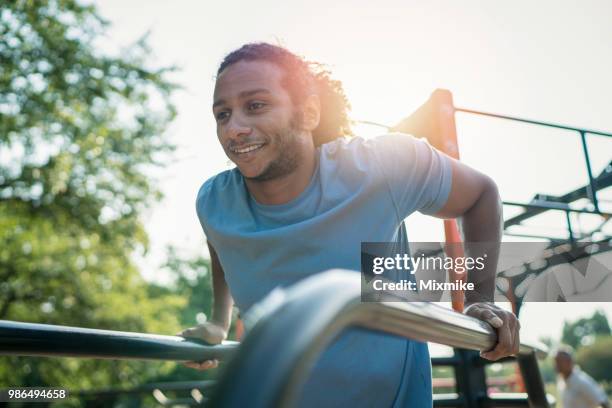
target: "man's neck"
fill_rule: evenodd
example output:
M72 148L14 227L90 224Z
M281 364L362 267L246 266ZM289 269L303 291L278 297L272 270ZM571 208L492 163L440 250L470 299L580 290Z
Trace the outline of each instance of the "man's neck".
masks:
M573 367L567 374L563 373L562 374L563 379L566 381L569 379L576 369L576 367Z
M316 154L312 154L305 158L301 167L283 177L273 179L266 181L256 181L245 179L246 186L249 192L256 202L266 205L279 205L287 203L298 197L308 186L312 178L316 168L318 158Z

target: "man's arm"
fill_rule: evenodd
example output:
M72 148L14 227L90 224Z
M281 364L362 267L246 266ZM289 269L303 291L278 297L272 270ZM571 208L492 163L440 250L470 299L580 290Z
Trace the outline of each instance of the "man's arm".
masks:
M224 272L214 248L208 243L211 261L213 292L213 307L211 319L210 321L182 331L179 335L188 338L194 338L205 341L211 344L218 344L227 338L227 336L231 322L231 318L233 303L233 299L231 295L225 279ZM200 362L189 362L183 363L188 367L200 370L204 370L217 367L219 362L216 360L208 360Z
M495 280L502 230L502 215L501 202L497 187L491 178L450 157L452 170L452 184L447 202L435 216L442 218L461 218L461 224L464 237L466 256L476 258L486 255L485 269L468 273L468 282L473 282L476 290L466 293L467 306L465 313L490 323L497 331L499 341L494 349L480 354L487 359L495 360L518 352L520 342L519 337L520 324L515 315L492 304L495 287Z
M599 408L610 408L606 393L593 378L585 374L583 377L578 377L577 381L573 382L576 388L590 403Z
M468 274L468 282L474 282L475 290L466 294L466 300L468 304L481 301L492 302L495 288L495 277L502 231L502 213L501 202L496 184L491 178L454 159L450 159L452 170L452 181L451 188L447 202L435 216L441 218L461 218L461 225L464 237L466 255L476 258L486 254L485 268L477 273Z
M231 320L232 309L234 302L225 279L224 271L220 263L216 252L209 242L208 246L211 257L213 296L214 294L211 322L223 328L226 333L229 331Z

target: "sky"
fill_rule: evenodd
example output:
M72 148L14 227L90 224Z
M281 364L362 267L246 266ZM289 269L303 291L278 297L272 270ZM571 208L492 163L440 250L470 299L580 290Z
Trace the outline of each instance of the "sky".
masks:
M206 253L204 237L195 212L195 198L198 188L208 178L231 167L217 140L211 110L215 71L224 55L246 42L265 41L280 44L309 59L324 62L343 83L352 107L352 119L393 124L417 109L437 87L451 90L455 106L612 132L612 23L612 3L608 1L516 1L512 2L468 1L307 1L214 2L190 0L163 1L159 0L103 0L96 2L102 16L112 23L101 46L111 51L132 43L148 31L155 64L179 66L180 70L171 77L184 87L174 98L179 114L167 133L178 146L175 160L159 174L158 182L166 197L146 214L144 220L152 241L148 255L140 261L145 278L163 283L166 278L158 267L170 243L186 254ZM459 114L456 115L461 160L496 179L503 200L527 202L537 193L562 194L584 184L587 178L579 138L575 133ZM558 336L564 319L572 319L602 308L612 320L612 304L529 304L520 317L529 339L547 335ZM443 239L441 221L417 215L408 219L409 237L416 241L438 241ZM612 139L592 135L588 140L594 171L597 175L612 158ZM544 232L563 236L565 223L561 214L542 216L528 232ZM370 137L382 130L362 125L356 131ZM587 226L597 222L591 216L573 220ZM612 209L612 195L607 193L602 207ZM517 208L505 207L506 215L518 212Z

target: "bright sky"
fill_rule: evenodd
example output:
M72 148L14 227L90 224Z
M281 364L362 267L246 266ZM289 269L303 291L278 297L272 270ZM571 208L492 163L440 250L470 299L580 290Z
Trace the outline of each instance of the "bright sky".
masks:
M146 278L162 280L157 267L164 258L165 245L174 244L189 254L204 250L204 238L195 213L195 195L200 185L211 176L230 167L216 138L211 106L215 70L224 55L246 42L261 41L280 43L297 53L330 65L337 79L342 80L353 107L353 118L391 124L414 111L437 87L452 90L456 106L612 132L612 81L609 76L612 71L612 4L608 1L516 1L512 2L468 1L321 1L228 1L98 0L99 11L112 23L107 40L111 47L121 47L134 41L149 30L156 63L182 67L173 78L186 88L175 97L179 115L169 133L179 148L176 162L162 172L160 181L167 198L152 209L145 219L151 238L151 252L142 262ZM537 192L555 194L564 193L585 183L586 173L578 137L570 132L549 130L458 114L457 121L462 160L497 180L503 199L527 202ZM597 305L585 304L530 304L521 316L527 337L534 338L546 335L559 336L562 321L591 313ZM441 222L417 216L409 221L410 238L417 241L442 240ZM589 138L595 175L612 159L612 140L595 136ZM540 222L539 227L563 233L563 219L553 214ZM599 304L608 314L612 319L612 304ZM370 135L379 129L358 129Z

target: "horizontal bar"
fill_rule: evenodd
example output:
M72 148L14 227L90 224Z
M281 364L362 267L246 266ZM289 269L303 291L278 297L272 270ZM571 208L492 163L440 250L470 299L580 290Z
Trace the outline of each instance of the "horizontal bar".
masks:
M510 116L497 114L474 110L456 107L455 111L498 118L503 119L538 125L573 131L579 132L583 132L589 134L612 137L612 133L602 132L603 131L592 130L581 128L563 125L547 122L533 120Z
M169 360L178 361L200 361L212 359L225 359L234 352L237 346L237 342L226 342L220 345L211 346L198 341L181 337L94 329L76 327L29 323L0 320L0 355L42 356L53 357L76 357L110 359Z
M248 403L249 407L292 406L317 356L336 338L345 330L351 327L361 327L416 340L433 342L455 347L477 350L489 350L496 344L496 332L491 326L484 322L432 303L418 302L361 302L361 278L359 272L332 270L307 278L288 288L276 290L245 315L245 324L249 329L249 333L228 365L218 384L212 402L215 407L241 407ZM527 359L535 359L536 353L546 354L542 348L521 342L520 353ZM274 356L275 364L270 364L270 356Z
M565 203L567 204L581 199L588 198L588 191L589 185L583 186L561 196L546 196L539 194L538 196L545 197L545 201L551 201ZM519 224L523 221L527 219L547 211L547 209L534 209L532 208L522 213L505 220L504 225L505 229L510 226ZM612 186L612 171L608 169L612 168L612 161L600 174L596 179L597 189L600 190Z
M503 235L507 236L525 238L542 239L549 240L550 242L558 244L567 242L567 239L563 237L553 237L542 235L529 234L515 233L511 233L504 231ZM585 237L583 237L578 238L581 239Z
M363 304L359 314L353 322L361 327L397 335L419 341L436 343L458 348L477 350L485 350L492 349L497 341L496 333L487 323L459 313L433 303L419 302L371 302ZM538 350L535 346L522 342L519 353L530 354Z
M555 210L574 213L589 214L604 216L612 216L612 213L609 213L592 210L571 208L566 204L552 202L548 201L544 202L538 202L536 201L528 203L524 203L508 201L503 201L502 204L512 206L518 206L526 208L533 209Z
M523 407L527 408L531 407L526 393L495 393L490 396L484 396L480 400L480 406L501 408L503 407L514 408Z
M442 393L432 394L433 403L433 407L452 407L454 408L459 407L463 407L465 404L465 399L460 395L456 393L448 393L440 394Z
M461 364L461 360L455 356L451 356L453 357L432 357L431 360L432 366L457 366L457 365Z

